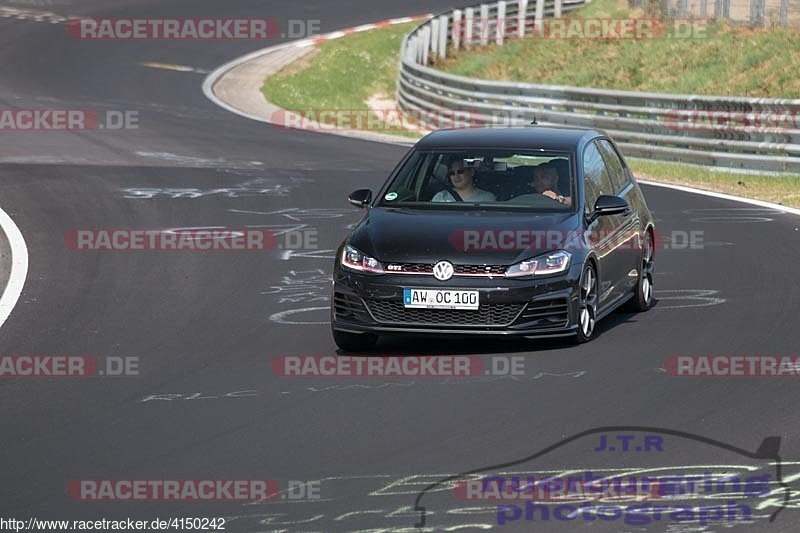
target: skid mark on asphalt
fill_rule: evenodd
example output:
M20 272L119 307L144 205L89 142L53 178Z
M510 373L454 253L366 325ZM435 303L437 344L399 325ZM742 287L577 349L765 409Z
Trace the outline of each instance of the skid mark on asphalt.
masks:
M588 374L586 369L566 372L549 372L541 371L528 376L483 376L472 378L450 378L442 380L424 380L396 381L366 384L352 384L321 387L306 386L294 391L283 391L277 392L282 398L293 394L304 393L342 392L349 391L383 391L393 389L400 389L421 386L478 385L497 382L502 380L523 383L545 379L579 379ZM188 393L160 393L148 395L141 399L136 403L144 403L181 402L185 401L241 399L272 396L274 391L264 391L256 389L247 389L223 393L192 392Z
M338 385L327 387L318 388L312 387L305 387L304 390L312 393L336 391L359 390L377 390L402 387L408 388L408 387L433 385L437 386L446 385L472 385L490 383L501 381L509 381L522 382L535 381L547 378L571 378L576 379L582 377L589 372L585 370L561 373L539 372L531 376L488 376L471 379L464 378L460 379L450 379L439 381L425 381L391 382L376 384L360 384ZM283 391L279 394L285 395L292 394L292 391Z
M269 216L280 216L294 221L319 220L337 219L353 215L353 210L345 208L302 208L294 207L268 211L260 211L233 209L227 210L232 213L243 214L249 214Z
M216 393L216 395L208 395L203 392L181 393L162 393L149 395L138 401L138 403L147 403L153 401L161 402L164 401L189 400L189 401L198 400L227 399L238 399L261 395L258 390L250 389L246 390L233 391L225 393Z
M221 167L230 167L243 165L247 167L259 168L264 166L264 163L260 161L253 161L241 162L235 164L223 158L206 158L188 155L184 155L165 152L135 151L137 156L175 163L181 166L204 167L216 168Z
M693 217L689 219L691 222L706 223L722 223L727 224L772 222L775 216L783 215L784 213L775 209L765 208L753 208L738 207L734 208L713 208L689 209L682 211L682 213Z
M312 312L329 312L330 308L327 306L323 307L310 307L280 311L269 316L269 320L277 323L289 325L321 325L330 324L330 320L319 320L315 321L311 319L300 320L302 319L291 318L297 315Z
M120 190L124 193L123 198L130 199L152 199L156 198L177 199L193 199L220 196L227 198L237 198L259 196L276 196L280 197L287 196L294 189L302 185L303 179L291 178L287 180L281 180L273 178L256 178L231 187L201 189L203 188L172 188L142 187L124 188Z
M278 304L290 303L295 304L300 303L329 302L328 294L331 282L331 276L322 269L312 269L303 271L291 270L281 278L279 284L270 286L267 290L261 291L261 295L273 295Z
M12 18L21 21L39 22L44 23L57 24L64 23L71 19L77 17L66 17L52 12L26 8L22 8L0 5L0 18Z
M299 258L320 259L332 260L335 259L334 251L336 250L331 249L319 250L298 252L294 250L286 250L280 253L280 259L286 261L287 261Z
M189 66L165 63L152 61L144 62L139 65L148 68L187 73L209 74L209 71Z
M656 310L677 309L697 307L702 307L719 305L725 303L726 299L715 296L720 292L712 289L675 289L673 290L660 290L654 291L659 304L652 309ZM677 302L664 305L659 302L664 301L672 301Z

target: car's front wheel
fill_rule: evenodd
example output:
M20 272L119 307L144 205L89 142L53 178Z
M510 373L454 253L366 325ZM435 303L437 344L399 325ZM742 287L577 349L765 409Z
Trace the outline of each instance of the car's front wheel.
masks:
M581 276L580 283L580 292L578 304L578 314L577 318L578 328L575 339L579 343L583 343L589 341L592 337L595 328L598 304L598 283L596 270L592 263L587 263Z
M645 235L642 251L642 262L640 268L639 277L633 298L630 299L627 306L630 311L637 312L644 312L651 308L653 304L653 286L654 264L653 260L654 252L654 245L652 235L648 230Z
M334 340L337 346L341 349L348 352L358 352L372 349L377 345L378 335L367 333L358 334L335 330L332 330Z

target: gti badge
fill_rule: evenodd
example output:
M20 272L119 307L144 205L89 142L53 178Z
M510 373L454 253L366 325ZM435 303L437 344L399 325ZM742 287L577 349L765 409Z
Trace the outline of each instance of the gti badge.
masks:
M440 261L434 265L433 272L434 276L437 280L444 281L449 280L453 276L454 272L454 267L450 262L446 261Z

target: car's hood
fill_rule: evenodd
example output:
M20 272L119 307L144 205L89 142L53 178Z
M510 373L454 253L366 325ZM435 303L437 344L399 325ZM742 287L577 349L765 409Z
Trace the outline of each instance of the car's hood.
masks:
M578 216L574 213L562 213L542 214L487 211L431 210L391 208L373 208L351 234L350 244L367 254L385 263L430 263L446 259L456 264L491 265L509 265L532 256L533 252L556 248L559 237L577 230ZM545 237L549 233L555 236L548 247ZM537 234L541 240L539 246L534 245Z

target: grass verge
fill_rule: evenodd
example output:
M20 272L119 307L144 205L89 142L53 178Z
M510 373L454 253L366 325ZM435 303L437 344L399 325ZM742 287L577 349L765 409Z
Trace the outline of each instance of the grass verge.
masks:
M408 23L355 34L335 40L322 42L312 56L288 67L267 80L262 88L262 92L271 103L312 119L319 118L322 111L337 110L349 112L340 114L340 120L352 119L352 124L366 115L379 124L372 128L386 133L419 138L419 134L387 125L382 116L369 112L368 101L378 96L393 100L398 74L399 51L404 36L420 23ZM323 117L323 122L331 124L333 119Z
M674 184L766 201L786 206L800 208L800 176L791 174L772 175L722 171L697 166L636 159L629 159L628 162L635 175L639 178L658 182Z
M527 38L508 41L504 46L490 45L454 53L436 67L454 74L485 79L513 81L639 91L761 97L800 98L800 31L795 28L773 28L756 30L732 27L722 23L698 23L692 37L662 37L631 39L552 38ZM642 11L628 8L626 0L594 0L591 4L566 14L566 19L617 19L646 18Z

